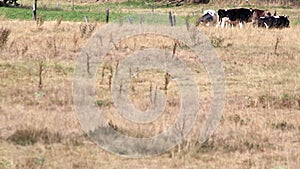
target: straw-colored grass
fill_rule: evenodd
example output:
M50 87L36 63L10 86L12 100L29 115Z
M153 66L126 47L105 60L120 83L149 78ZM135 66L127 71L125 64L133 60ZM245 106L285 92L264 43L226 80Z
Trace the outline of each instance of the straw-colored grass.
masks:
M300 26L295 26L281 30L269 30L253 28L249 25L244 29L228 29L199 27L200 31L212 41L221 60L226 74L226 90L227 94L225 111L219 126L211 138L201 148L195 141L200 132L198 128L201 124L200 118L185 143L179 153L179 147L160 156L144 159L128 159L114 155L103 150L86 137L80 126L72 106L72 81L75 62L78 53L87 41L87 36L80 37L80 23L61 22L58 26L57 22L46 22L38 28L34 22L26 21L12 21L2 20L1 24L12 31L7 44L0 54L0 168L158 168L298 168L300 159L300 67ZM159 121L144 125L133 124L117 115L111 103L109 88L109 80L110 72L109 68L101 69L105 64L99 66L97 77L97 98L104 109L107 117L122 131L132 136L147 136L157 134L175 121L179 101L176 83L172 80L168 87L168 105L165 114ZM161 89L165 86L164 72L141 71L138 76L132 83L131 100L139 109L146 110L149 106L148 92L151 84ZM153 37L144 37L117 43L122 48L110 52L105 59L106 66L110 66L115 70L117 58L122 59L133 51L150 46L155 46L172 52L174 41L161 37L154 37L161 43L153 43ZM194 55L183 47L178 49L178 57L186 62L193 71L200 89L203 111L208 111L210 102L210 81L201 64L194 61ZM43 60L44 68L42 74L42 88L39 87L39 60ZM29 143L24 146L19 145L18 139L36 139L34 143ZM59 141L55 140L45 143L45 138L53 138L57 134ZM276 52L274 46L279 38ZM97 24L96 30L101 28L101 24ZM102 83L101 74L104 69L104 74ZM28 138L21 135L27 133Z

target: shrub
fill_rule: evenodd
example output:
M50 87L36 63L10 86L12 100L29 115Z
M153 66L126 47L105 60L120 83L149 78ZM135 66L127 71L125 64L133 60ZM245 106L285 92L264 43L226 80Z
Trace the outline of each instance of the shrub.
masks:
M11 32L8 28L5 28L1 27L0 30L0 49L3 49L5 46L8 40L8 38Z
M87 38L91 36L91 35L95 29L97 25L97 23L91 24L93 23L81 23L79 27L81 35L81 38L86 37L87 37Z
M52 133L50 132L46 129L38 129L28 128L30 129L26 129L18 130L9 137L8 140L16 144L24 146L28 145L32 145L36 143L37 142L41 142L45 144L49 144L59 142L61 142L62 136L58 133Z
M223 46L224 38L220 37L216 37L214 36L210 38L211 42L211 45L216 48L222 47Z

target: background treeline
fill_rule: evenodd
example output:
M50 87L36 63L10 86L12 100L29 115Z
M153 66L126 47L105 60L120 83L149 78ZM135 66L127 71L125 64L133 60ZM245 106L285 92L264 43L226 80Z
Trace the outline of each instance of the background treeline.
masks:
M209 4L230 5L271 5L292 6L300 6L300 0L72 0L66 1L62 0L58 0L54 2L51 3L56 4L68 4L68 3L72 4L89 3L93 4L99 2L114 2L137 3L147 3L156 2L161 3L161 2L181 4L185 3L196 4L206 4L211 3ZM31 6L34 1L35 0L0 0L0 6L19 6L17 5L26 6ZM44 5L47 4L52 1L46 0L37 0L38 4Z
M172 2L176 1L176 2L180 1L178 2L196 3L204 3L206 4L211 3L228 4L271 4L284 5L299 4L300 2L300 0L168 0L166 1ZM165 0L156 0L154 1L159 2L163 1Z
M201 3L211 3L228 4L244 4L261 5L273 5L271 4L278 5L289 5L296 4L300 3L300 0L247 0L249 1L245 0L188 0L188 2Z

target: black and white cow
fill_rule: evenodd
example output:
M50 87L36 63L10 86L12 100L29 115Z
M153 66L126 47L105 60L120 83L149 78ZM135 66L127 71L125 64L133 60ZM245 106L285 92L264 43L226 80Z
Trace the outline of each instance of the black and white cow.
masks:
M202 17L201 17L197 20L196 25L197 27L199 24L203 24L201 25L206 24L204 25L209 26L215 24L217 21L217 16L216 11L212 10L205 10L203 13Z
M239 23L240 25L240 27L242 27L244 23L253 21L251 20L254 11L251 9L242 8L238 8L236 9L222 9L218 10L219 20L219 22L222 28L224 28L227 23L231 24L232 25Z
M288 16L272 16L268 17L260 17L258 20L258 27L264 27L268 29L271 28L286 28L284 27L288 28L290 23L289 18L288 20Z

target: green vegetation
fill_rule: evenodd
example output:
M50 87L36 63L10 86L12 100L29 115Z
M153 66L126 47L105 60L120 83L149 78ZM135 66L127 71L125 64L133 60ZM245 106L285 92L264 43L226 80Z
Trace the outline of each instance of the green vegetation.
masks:
M59 18L65 21L76 21L74 22L84 21L84 16L87 16L90 21L96 21L105 22L105 12L80 12L76 10L74 11L53 10L45 9L40 9L42 10L38 10L38 16L43 16L43 20L48 21L54 21L58 19ZM168 15L152 14L147 13L143 14L126 13L118 12L113 12L113 10L111 10L110 17L110 21L117 22L119 22L121 18L124 22L128 22L129 18L130 18L132 23L139 23L141 22L154 24L156 23L165 24L169 24L169 20ZM32 13L31 9L21 8L8 8L4 7L0 12L0 15L3 16L8 19L17 20L32 20ZM176 16L176 25L180 25L184 24L184 20L180 16Z
M300 19L296 20L293 22L295 25L300 24Z
M97 105L100 107L105 107L113 105L111 104L113 103L108 100L97 100L96 102L96 106Z
M53 10L46 10L40 9L42 10L38 10L38 15L43 15L44 19L47 21L51 20L55 20L58 18L62 18L62 20L67 21L82 21L84 20L84 16L88 16L89 19L93 21L105 21L105 13L103 12L85 12L73 11ZM28 20L32 20L32 11L31 9L21 8L8 8L4 7L6 8L1 8L0 15L3 16L8 19ZM121 13L117 13L111 12L110 17L111 20L115 20L119 18L119 16L124 16L127 14Z
M97 10L104 10L108 7L111 9L122 9L133 8L137 9L141 8L142 9L149 8L150 6L146 4L150 4L154 2L153 0L143 1L130 0L123 2L119 2L111 3L107 2L98 4L86 5L75 5L74 8L76 10L81 10L79 11L86 10L92 10L90 11ZM63 5L62 8L65 9L72 9L72 5Z

